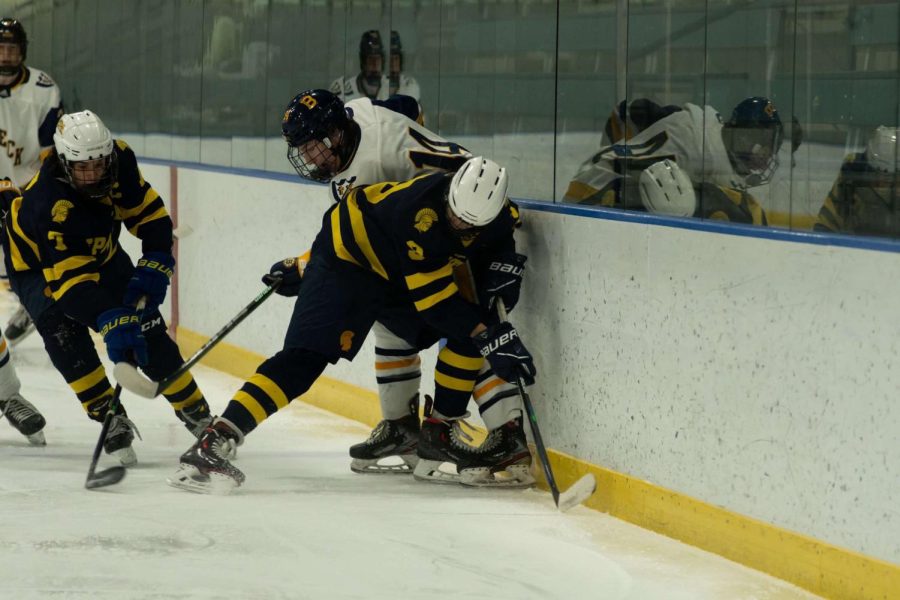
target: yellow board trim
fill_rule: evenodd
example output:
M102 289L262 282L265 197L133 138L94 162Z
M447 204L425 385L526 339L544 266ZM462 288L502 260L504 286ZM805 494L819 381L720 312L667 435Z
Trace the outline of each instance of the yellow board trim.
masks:
M548 448L555 477L561 489L565 489L586 473L595 474L599 490L585 502L585 506L716 554L801 587L826 598L861 600L891 600L900 588L900 566L846 549L739 514L634 477L607 469ZM302 398L303 402L374 427L381 419L380 403L375 392L326 377L321 377ZM240 378L248 378L266 357L226 343L220 343L202 360L206 364ZM193 354L209 338L179 326L177 333L178 343L185 355ZM536 465L535 475L541 478L541 469Z

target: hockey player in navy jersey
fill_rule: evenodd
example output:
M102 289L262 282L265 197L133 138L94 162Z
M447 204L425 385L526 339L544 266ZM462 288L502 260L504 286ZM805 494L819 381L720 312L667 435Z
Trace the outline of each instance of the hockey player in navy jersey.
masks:
M53 144L52 136L63 109L59 88L47 73L26 65L28 41L25 29L20 22L13 18L0 18L0 145L4 146L0 154L0 178L7 177L18 187L24 186L39 169L41 160L49 151ZM17 344L34 330L34 324L23 305L19 304L3 331L11 346Z
M351 187L386 181L403 181L429 171L455 172L470 156L466 149L417 124L419 105L409 97L395 96L386 102L358 99L345 104L326 90L310 90L297 95L288 106L282 126L290 160L301 177L329 183L333 200L339 201ZM383 315L374 326L377 382L383 418L366 441L350 448L351 469L360 473L414 473L418 479L443 482L456 480L451 471L430 468L428 463L418 467L419 397L421 374L419 351L427 346L411 343L396 331L405 328L406 320ZM450 396L464 408L473 394L488 430L498 432L488 439L497 459L506 448L508 461L521 465L530 461L522 425L522 408L516 386L497 377L484 361L461 371L455 365L451 348L439 352L435 375L435 394L441 401ZM514 305L522 278L525 258L511 251L499 261L476 265L477 277L485 294L502 287L510 310ZM502 479L491 477L470 478L466 472L465 482L486 486ZM530 485L532 478L502 478L504 484ZM301 269L307 259L303 257L291 263ZM291 271L276 263L272 270ZM400 464L390 459L398 455Z
M388 182L355 188L324 214L323 225L313 245L282 350L262 363L196 444L181 456L181 468L170 481L173 486L197 492L228 491L242 484L245 475L227 460L227 454L263 421L307 391L329 363L354 358L375 321L386 313L407 315L406 338L445 338L460 371L477 371L483 356L502 379L512 381L521 376L530 384L536 375L533 361L511 324L488 320L485 309L463 299L453 276L453 265L476 253L486 258L514 251L513 230L517 217L506 197L507 171L491 161L478 157L470 159L455 174L429 173L404 182ZM461 446L458 423L466 407L437 399L423 425L419 445L419 458L441 460ZM457 455L460 470L482 459L478 453L465 449Z
M864 152L852 153L845 157L840 172L820 210L814 227L815 231L900 238L900 168L900 147L898 143L900 128L880 126L870 136Z
M177 347L166 333L166 325L157 307L164 301L174 267L172 222L159 195L141 175L133 152L122 140L115 140L100 119L89 110L62 116L54 133L54 148L35 177L23 188L21 196L12 200L5 218L6 261L12 287L32 315L53 364L76 394L89 418L102 422L114 394L89 334L89 328L101 332L111 361L135 360L147 374L160 380L184 364ZM163 391L176 414L189 430L198 435L211 420L208 404L189 373ZM137 461L131 445L136 431L120 405L103 445L127 467ZM123 226L142 241L143 255L135 266L117 241ZM141 313L135 308L143 298L146 305Z

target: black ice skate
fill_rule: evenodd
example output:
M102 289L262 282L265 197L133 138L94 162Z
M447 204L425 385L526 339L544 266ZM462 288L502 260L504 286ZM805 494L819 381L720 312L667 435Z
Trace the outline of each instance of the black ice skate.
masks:
M131 467L137 464L137 457L132 445L136 434L141 437L134 423L129 419L120 405L119 410L112 418L104 443L104 449L106 453L117 458L123 467Z
M15 394L9 398L0 401L0 417L5 416L12 427L27 438L31 445L40 446L46 445L45 437L43 431L46 421L39 411L19 394Z
M10 346L14 346L28 336L31 332L35 330L35 326L30 316L27 312L24 306L20 304L3 331Z
M501 487L522 488L532 486L535 481L531 472L532 458L526 440L521 418L517 418L490 432L482 444L459 462L457 466L460 476L460 484L478 487Z
M226 421L217 418L212 426L208 427L193 446L180 457L180 469L168 480L169 485L192 492L210 494L227 494L244 482L246 476L229 462L228 457L236 446L242 442L242 434Z
M460 462L471 458L474 448L465 442L473 439L460 427L468 413L460 417L450 419L442 417L436 419L431 410L431 399L426 396L426 418L422 423L417 450L418 462L414 470L414 479L439 483L459 483L459 476L455 466ZM447 464L453 467L453 472L440 467Z
M187 429L195 438L199 439L206 429L211 426L214 417L210 413L209 406L205 399L202 399L180 410L175 411L177 416L182 422Z
M349 451L352 461L351 470L358 473L374 473L381 474L388 473L401 474L412 473L418 462L416 451L419 439L420 426L418 412L418 393L409 402L409 414L399 419L391 420L382 420L371 433L366 441L352 446ZM398 456L401 461L389 460L383 464L378 461Z

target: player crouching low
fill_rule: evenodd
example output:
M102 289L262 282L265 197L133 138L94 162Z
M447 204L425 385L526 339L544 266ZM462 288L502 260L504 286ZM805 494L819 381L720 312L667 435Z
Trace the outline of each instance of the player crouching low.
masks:
M229 490L242 484L246 476L226 458L233 445L239 445L260 423L307 391L327 366L341 358L352 360L375 322L389 316L401 321L404 314L409 320L408 333L426 333L434 341L445 336L465 389L455 398L437 398L423 424L417 448L419 462L445 460L489 471L502 465L490 461L497 435L480 451L459 443L459 422L465 415L465 406L484 358L503 381L514 381L520 377L530 385L536 376L533 360L511 323L486 324L482 308L463 299L454 280L452 263L467 247L498 242L508 252L513 221L498 220L501 215L509 215L506 171L494 163L479 157L468 160L456 174L430 173L405 182L388 182L355 189L326 213L305 270L283 349L262 363L196 444L181 456L181 469L169 480L172 486L203 493Z

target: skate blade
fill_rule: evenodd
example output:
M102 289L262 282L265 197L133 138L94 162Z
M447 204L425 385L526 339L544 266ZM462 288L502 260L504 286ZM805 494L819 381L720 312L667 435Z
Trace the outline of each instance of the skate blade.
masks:
M589 498L596 490L597 484L593 474L587 474L574 483L570 488L560 494L557 505L558 508L562 513L580 504Z
M167 484L173 487L194 493L212 495L228 495L241 484L233 478L220 473L204 474L194 466L182 464L178 471L172 476L167 479Z
M493 472L488 468L475 468L465 469L460 472L460 484L472 487L519 489L531 488L536 482L531 473L530 465L509 465L505 470Z
M117 458L122 466L128 468L135 466L138 461L135 451L130 447L126 447L109 453L109 455Z
M385 457L378 459L353 459L350 467L352 472L363 474L412 474L420 459L414 454L392 457ZM381 464L377 461L400 457L403 462L399 463Z
M39 431L32 434L26 436L27 439L30 445L35 446L46 446L46 440L43 431Z
M431 483L446 484L458 484L460 480L459 474L455 470L455 465L453 466L454 470L453 472L442 470L441 466L445 464L452 465L452 463L445 463L441 461L424 459L420 457L413 473L413 477L417 480Z

